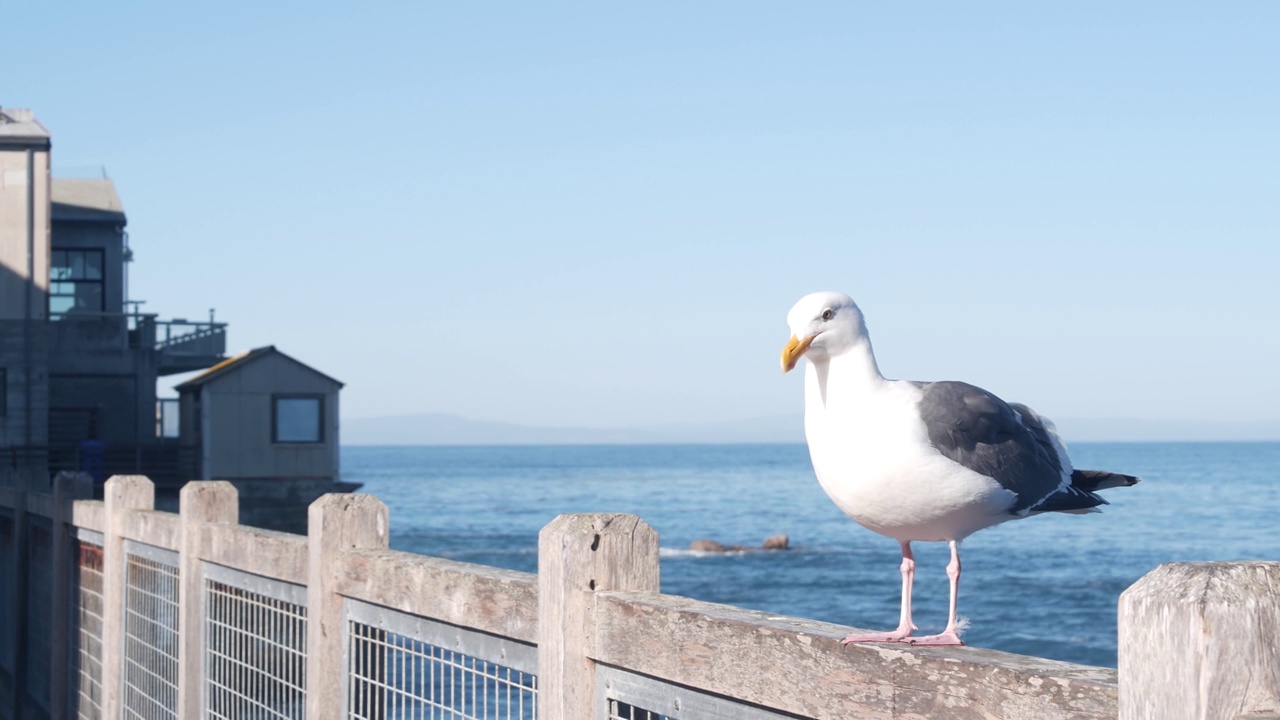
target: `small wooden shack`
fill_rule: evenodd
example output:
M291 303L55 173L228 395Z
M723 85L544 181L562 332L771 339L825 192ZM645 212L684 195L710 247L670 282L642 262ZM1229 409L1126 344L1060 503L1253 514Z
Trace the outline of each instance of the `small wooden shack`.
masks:
M339 393L343 383L267 345L230 358L175 387L179 393L180 445L195 449L197 479L231 480L238 485L261 482L300 484L334 483L339 481Z

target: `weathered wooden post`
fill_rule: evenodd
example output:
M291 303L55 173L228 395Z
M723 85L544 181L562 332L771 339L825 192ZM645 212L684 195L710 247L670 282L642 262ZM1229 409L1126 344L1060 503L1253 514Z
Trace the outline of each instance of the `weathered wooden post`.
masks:
M154 486L147 477L138 475L116 475L107 480L104 490L105 531L103 549L102 710L103 718L122 718L124 663L125 617L127 573L124 531L127 526L129 513L135 510L151 510L154 505Z
M200 546L202 526L212 523L236 523L238 519L238 494L235 487L228 481L191 481L180 490L179 621L179 639L178 718L203 718L204 663L202 658L204 630Z
M50 714L52 718L66 718L70 683L70 650L78 639L70 637L72 611L71 598L72 571L79 561L73 550L76 546L69 526L75 500L92 498L92 477L85 473L61 472L54 478L54 496L51 545L53 562L52 579L50 658Z
M594 593L604 591L659 591L659 564L658 533L633 514L561 514L542 530L539 537L538 583L539 601L538 655L539 665L538 717L542 720L593 720L596 716L594 705L596 689L594 653L596 639Z
M343 696L347 668L342 664L345 657L343 643L345 622L342 597L333 590L337 579L333 574L337 558L343 551L358 549L386 549L389 544L389 516L387 506L374 496L365 494L327 494L313 502L308 510L309 565L307 599L308 609L306 691L306 719L311 720L336 720L346 717L346 700Z
M1119 720L1246 720L1250 718L1280 717L1280 562L1167 563L1150 572L1120 596L1118 622Z

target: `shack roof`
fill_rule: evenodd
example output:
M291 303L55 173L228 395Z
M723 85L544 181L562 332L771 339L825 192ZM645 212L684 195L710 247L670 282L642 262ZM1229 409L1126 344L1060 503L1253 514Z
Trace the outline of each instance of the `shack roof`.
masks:
M258 359L271 354L275 354L300 366L336 384L339 388L344 387L343 383L288 355L276 349L274 345L270 345L250 350L239 354L214 365L203 372L174 387L180 393L193 390L209 382L241 369Z

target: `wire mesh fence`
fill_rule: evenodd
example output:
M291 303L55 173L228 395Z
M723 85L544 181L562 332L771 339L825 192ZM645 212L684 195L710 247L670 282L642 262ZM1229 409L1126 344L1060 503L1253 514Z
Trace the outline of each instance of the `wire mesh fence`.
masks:
M208 717L228 719L261 718L288 720L302 719L305 711L306 651L307 616L305 588L208 564L205 571L206 710Z
M125 629L123 710L125 717L143 720L160 720L177 717L178 675L178 558L176 553L129 541L126 545Z
M616 667L602 665L597 667L597 703L604 709L606 720L800 720L800 717L700 690L629 672Z
M607 705L607 720L672 720L651 710L646 710L611 698Z
M425 718L444 720L533 720L536 716L537 684L536 647L354 601L348 601L348 716L359 720Z
M51 523L47 518L39 517L30 519L28 526L27 616L26 622L29 641L25 645L26 680L28 696L47 712L50 700L50 644L45 640L51 636L52 613L52 577L54 564Z
M81 534L73 546L76 561L72 567L73 604L70 636L74 644L70 660L70 715L86 720L96 720L102 716L102 644L104 619L103 606L103 552L101 536L91 540L82 529Z

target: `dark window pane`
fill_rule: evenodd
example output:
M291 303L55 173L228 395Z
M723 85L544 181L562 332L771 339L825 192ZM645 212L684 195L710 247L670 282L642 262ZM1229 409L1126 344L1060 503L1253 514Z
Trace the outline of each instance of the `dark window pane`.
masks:
M102 312L103 306L101 287L101 283L81 283L76 286L74 310L82 312Z
M51 296L49 300L50 305L49 310L51 315L59 315L64 314L73 307L74 303L73 298L66 296Z
M103 256L101 252L85 252L85 274L86 279L95 280L101 280L103 277Z
M275 399L275 442L317 443L322 441L321 422L321 397L283 397Z
M52 319L57 320L64 314L70 312L98 313L105 311L104 290L104 251L95 249L82 250L62 249L51 252L49 312Z
M70 271L67 262L66 252L59 250L53 250L51 260L50 277L57 280L68 279L70 275Z

